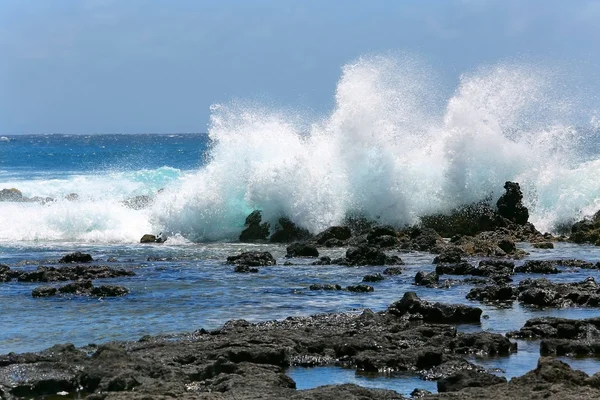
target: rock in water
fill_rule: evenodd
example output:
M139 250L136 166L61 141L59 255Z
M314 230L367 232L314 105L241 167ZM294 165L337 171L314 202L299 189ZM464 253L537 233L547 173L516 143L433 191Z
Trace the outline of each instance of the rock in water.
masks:
M287 253L286 257L318 257L319 253L316 246L310 244L299 242L295 242L286 248Z
M522 203L523 195L518 183L507 181L504 186L506 192L501 196L497 202L498 214L503 217L517 224L522 225L527 223L529 216L528 210Z
M273 257L269 252L258 252L244 252L240 254L235 256L231 256L227 258L227 264L240 265L253 266L251 267L262 266L267 266L276 265L276 261Z
M276 243L287 243L295 241L301 241L309 239L311 235L308 230L298 227L297 225L287 218L284 217L279 219L279 225L276 229L272 236L270 237L270 241Z
M392 314L400 316L417 317L421 317L424 322L439 323L479 323L482 312L482 309L463 305L458 305L438 303L430 303L419 298L415 292L406 292L402 299L389 306L388 311Z
M260 210L255 210L246 217L245 224L245 229L241 233L239 239L241 242L245 242L262 241L267 240L269 234L270 226L268 222L262 223L262 214Z
M92 262L93 260L92 256L90 254L79 252L75 252L66 255L59 260L60 263L83 263Z

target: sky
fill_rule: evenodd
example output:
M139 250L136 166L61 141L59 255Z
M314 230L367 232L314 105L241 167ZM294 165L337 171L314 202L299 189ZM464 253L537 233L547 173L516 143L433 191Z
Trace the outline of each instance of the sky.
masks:
M424 61L442 76L441 90L454 91L460 75L482 66L515 59L531 62L566 66L588 90L600 92L600 0L248 0L0 0L0 134L41 133L143 133L207 132L211 105L239 99L254 100L283 107L304 108L316 114L327 114L333 106L336 86L343 66L361 56L394 52L413 54Z

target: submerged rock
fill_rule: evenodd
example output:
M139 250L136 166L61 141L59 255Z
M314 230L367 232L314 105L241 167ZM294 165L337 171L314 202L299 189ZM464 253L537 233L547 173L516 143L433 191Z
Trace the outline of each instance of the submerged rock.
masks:
M112 278L128 276L135 276L134 272L118 268L114 268L107 266L92 266L76 265L57 268L54 267L40 266L34 271L27 272L11 271L11 275L12 279L16 279L21 282L49 282L75 280L85 280L105 278ZM0 277L2 276L0 270Z
M266 252L251 251L249 252L244 252L238 255L232 256L227 257L227 264L239 265L254 266L267 266L276 265L276 261L271 254L272 253Z
M62 294L70 294L80 296L111 297L123 296L129 293L128 289L122 286L112 285L103 285L98 287L94 287L91 280L83 280L68 284L58 288L44 286L36 288L32 291L32 297L47 297Z
M372 286L361 284L358 285L348 286L347 285L346 290L352 292L357 292L361 293L372 292L375 290Z
M385 279L382 275L378 273L379 274L368 275L364 276L362 280L362 282L377 282L382 281Z
M236 265L234 269L234 272L239 273L258 273L259 271L259 269L254 267L251 267L247 265Z

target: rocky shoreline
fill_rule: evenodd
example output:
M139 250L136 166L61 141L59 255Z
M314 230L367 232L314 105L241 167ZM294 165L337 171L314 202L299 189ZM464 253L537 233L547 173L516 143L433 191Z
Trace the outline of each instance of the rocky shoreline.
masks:
M56 345L42 352L0 355L0 400L42 398L123 399L339 399L400 399L404 396L391 390L369 389L350 384L296 390L296 383L284 373L291 366L315 367L336 366L379 374L402 373L437 382L438 395L416 388L412 396L429 399L565 399L600 398L600 372L590 377L551 357L558 356L600 356L600 318L577 320L553 318L531 318L520 330L504 335L482 331L466 333L458 331L455 324L479 324L483 309L472 306L429 302L408 290L384 311L322 314L258 323L232 319L219 329L166 336L146 336L135 342L114 342L77 348L71 344ZM359 217L347 220L347 225L331 227L315 236L283 216L274 228L262 220L260 210L250 213L239 241L286 243L286 266L298 258L311 259L315 268L332 264L353 267L386 266L378 273L365 272L362 282L342 288L339 284L311 284L308 290L374 292L377 283L392 275L406 274L401 257L389 254L389 250L434 252L435 272L413 271L415 286L442 288L457 284L474 286L465 297L473 301L500 305L515 302L537 308L600 307L600 288L592 276L580 282L557 283L545 278L529 278L513 283L515 277L534 273L552 277L570 269L599 270L600 263L578 260L520 260L527 254L515 243L529 241L538 249L550 249L557 240L600 245L600 214L572 225L570 238L539 233L528 221L528 210L523 206L520 185L507 181L504 194L493 208L486 202L464 207L449 215L424 217L420 225L402 228L378 225ZM111 285L94 286L93 280L132 276L134 271L94 264L91 255L72 252L58 261L60 267L40 265L35 271L23 271L0 264L0 282L42 282L48 284L32 290L32 297L63 296L126 296L127 287ZM541 340L538 368L510 381L466 360L468 356L505 357L518 351L517 344L510 339ZM255 273L278 263L268 251L252 251L230 256L225 262L236 273ZM319 253L323 248L347 248L342 257L332 259ZM144 235L143 243L163 243L162 236ZM57 282L73 281L56 288ZM13 189L4 195L16 196Z
M69 344L57 345L38 353L0 355L0 395L2 399L38 398L59 393L86 399L282 399L337 398L362 399L401 399L401 395L390 390L369 389L351 385L326 386L308 390L296 390L294 381L285 375L285 368L292 366L314 367L332 365L379 373L402 372L437 381L439 394L425 394L426 399L459 398L463 399L552 398L598 398L600 394L600 373L590 377L580 371L573 370L566 364L548 357L540 358L537 369L509 382L464 359L467 354L485 357L507 356L517 351L517 345L505 336L488 332L460 333L453 324L479 321L481 308L427 302L409 292L383 312L342 313L324 314L258 323L234 319L215 331L204 330L173 336L142 337L138 342L115 342L78 348ZM581 347L597 349L600 338L600 319L576 320L544 318L528 321L522 329L506 336L525 338L545 338L540 349L542 355L570 354L562 344L569 341L576 349L573 353L581 355Z

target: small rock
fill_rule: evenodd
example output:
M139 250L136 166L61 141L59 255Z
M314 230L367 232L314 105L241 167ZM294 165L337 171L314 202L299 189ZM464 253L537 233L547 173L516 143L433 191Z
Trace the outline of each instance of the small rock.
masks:
M92 256L90 254L79 252L75 252L66 255L59 260L59 263L83 263L92 262L93 260Z

